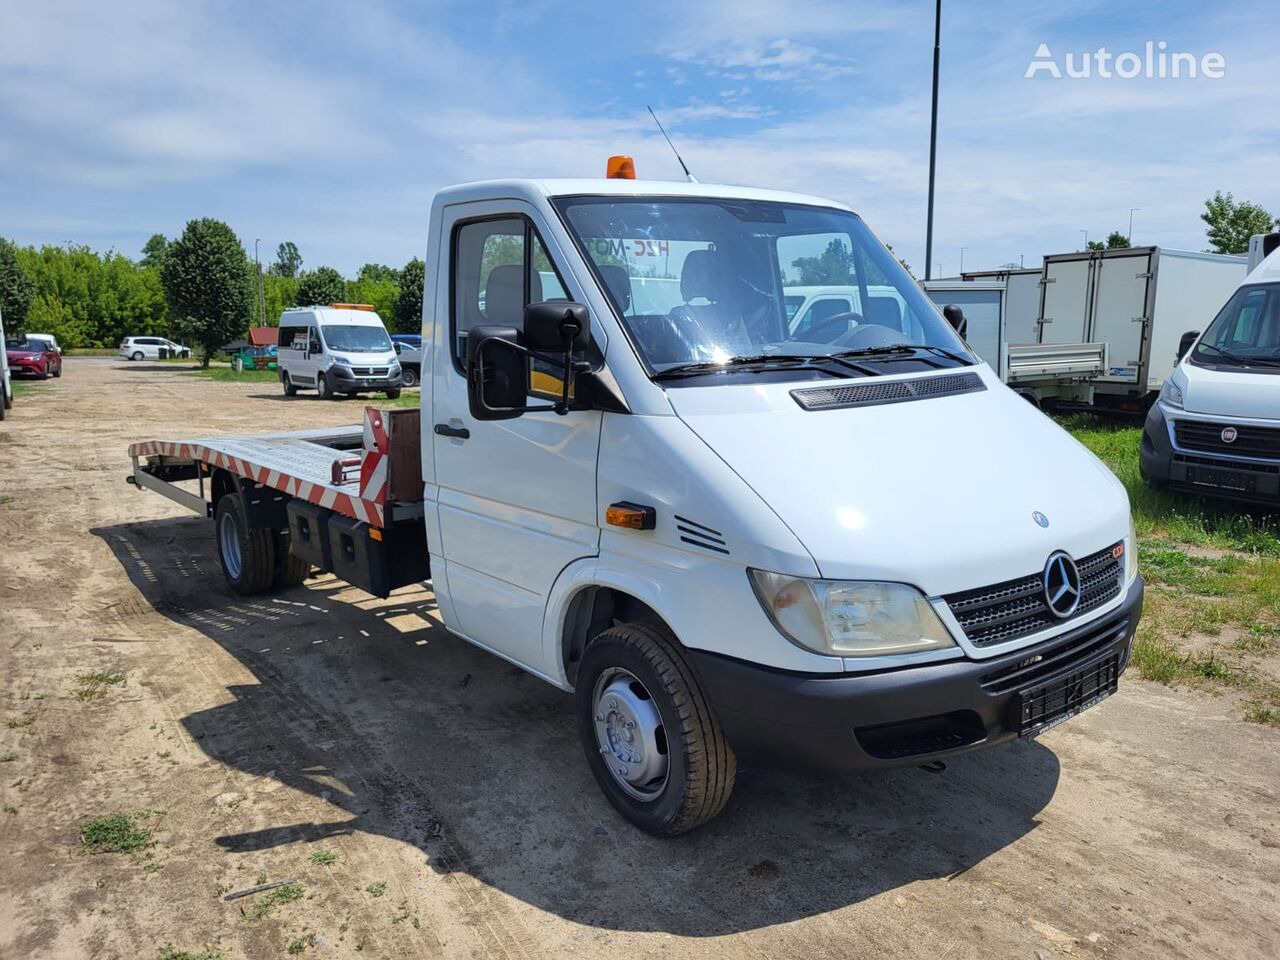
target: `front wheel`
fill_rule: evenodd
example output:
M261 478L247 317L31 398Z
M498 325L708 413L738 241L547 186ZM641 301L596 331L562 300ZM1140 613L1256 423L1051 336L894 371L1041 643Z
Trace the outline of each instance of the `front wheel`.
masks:
M238 494L230 493L220 498L215 513L215 536L219 561L229 586L238 594L250 595L262 592L271 587L276 574L275 544L272 530L249 528Z
M53 378L60 378L62 374L62 368L60 363L53 373Z
M317 394L320 399L324 400L333 399L334 395L331 391L324 373L317 376Z
M610 803L633 824L655 836L670 837L694 828L718 815L728 801L736 777L736 759L676 639L664 628L641 624L623 624L602 632L586 649L576 682L575 703L578 729L589 767Z
M283 391L285 396L290 397L296 396L298 389L292 382L290 377L287 371L281 373L281 380Z

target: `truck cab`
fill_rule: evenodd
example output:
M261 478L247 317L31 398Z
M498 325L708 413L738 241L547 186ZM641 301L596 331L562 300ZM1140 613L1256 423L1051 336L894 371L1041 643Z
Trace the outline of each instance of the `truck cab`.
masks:
M1032 734L1109 693L1126 663L1142 600L1127 495L1105 466L1008 389L965 345L855 213L825 200L737 187L610 180L485 182L444 190L433 204L424 313L423 464L430 564L440 611L451 630L576 695L579 726L591 770L614 806L648 831L674 833L705 820L727 800L736 760L848 773L918 763ZM812 259L835 261L833 288L848 294L838 322L798 332L786 298ZM1071 708L1050 710L1048 688L1069 678L1077 695ZM656 282L677 291L675 303L653 306ZM891 302L896 323L855 307ZM569 321L563 363L551 317Z
M1280 505L1280 248L1272 251L1247 275L1202 334L1193 330L1184 335L1176 368L1165 383L1146 420L1141 447L1141 468L1145 480L1155 486L1169 486L1207 495L1275 507Z

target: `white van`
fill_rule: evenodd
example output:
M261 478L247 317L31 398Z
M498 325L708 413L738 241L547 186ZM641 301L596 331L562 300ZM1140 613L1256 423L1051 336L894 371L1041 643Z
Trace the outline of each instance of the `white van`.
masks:
M315 389L321 399L370 392L384 392L388 399L399 398L403 384L403 372L391 340L381 319L371 305L333 304L327 307L316 306L286 309L280 317L278 340L278 370L285 395L292 396L300 389Z
M1141 468L1145 481L1154 486L1168 485L1217 496L1280 507L1280 250L1274 251L1248 274L1203 334L1192 331L1183 336L1180 361L1147 416L1141 447Z

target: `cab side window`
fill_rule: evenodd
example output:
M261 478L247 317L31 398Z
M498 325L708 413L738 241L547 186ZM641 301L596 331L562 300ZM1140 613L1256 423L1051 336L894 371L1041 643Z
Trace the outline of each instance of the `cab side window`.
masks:
M464 372L467 338L472 327L483 324L496 324L523 329L524 306L532 302L569 299L562 280L532 224L522 216L465 222L454 229L451 297L452 303L452 348L456 369ZM546 378L552 367L534 359L531 365L531 393L558 393L559 378Z

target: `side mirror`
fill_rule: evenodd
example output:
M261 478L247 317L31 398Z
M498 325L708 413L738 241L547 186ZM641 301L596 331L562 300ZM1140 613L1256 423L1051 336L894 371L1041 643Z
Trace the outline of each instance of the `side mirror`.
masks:
M1181 336L1175 363L1180 362L1193 345L1200 335L1200 331L1188 331Z
M466 348L466 368L468 397L471 416L480 421L513 419L525 412L529 363L528 356L522 347L520 330L512 326L498 325L477 325L468 330Z
M530 350L539 352L583 354L592 342L588 309L582 304L564 301L532 302L524 308L524 343Z
M943 307L943 315L946 320L963 340L967 335L967 323L962 310L958 305L953 304L949 304Z

